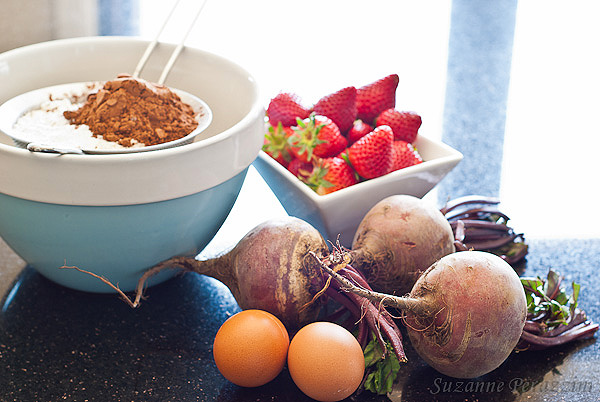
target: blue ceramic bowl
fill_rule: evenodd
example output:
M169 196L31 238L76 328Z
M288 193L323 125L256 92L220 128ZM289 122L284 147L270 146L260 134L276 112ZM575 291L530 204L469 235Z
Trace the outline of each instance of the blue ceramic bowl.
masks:
M243 182L246 169L232 178L216 186L198 193L170 200L144 204L111 206L79 206L44 203L0 194L0 208L11 213L0 213L0 226L3 237L16 253L46 277L65 286L80 290L100 292L111 291L108 287L92 277L72 270L60 270L56 268L64 264L76 266L107 277L122 289L132 290L145 269L174 255L195 256L207 245L222 225L232 206ZM164 271L149 280L149 284L159 283L172 276L175 271Z
M65 155L34 153L15 147L9 137L0 133L0 237L31 266L51 280L77 290L96 292L113 292L110 288L96 279L76 271L60 269L66 263L104 276L125 291L133 290L144 270L174 255L196 255L210 242L229 213L238 195L249 166L259 153L262 144L264 111L255 81L247 71L223 58L194 48L185 48L165 84L198 96L209 105L213 113L212 123L193 143L167 149L138 153L106 155ZM136 38L94 37L54 41L25 47L0 54L0 87L0 103L30 90L69 82L107 80L134 68L148 42ZM150 80L156 79L174 47L168 44L160 44L145 68L143 78ZM171 269L151 279L151 284L159 283L175 274Z

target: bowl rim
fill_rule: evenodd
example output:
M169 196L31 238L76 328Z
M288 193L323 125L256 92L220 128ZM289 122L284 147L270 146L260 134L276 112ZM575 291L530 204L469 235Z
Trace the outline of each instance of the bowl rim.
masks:
M210 146L215 143L219 142L252 125L255 115L264 109L261 103L260 89L253 75L234 61L214 53L195 47L188 47L211 58L220 60L228 63L238 71L244 73L253 85L253 99L252 106L246 115L232 126L227 129L208 138L175 147L154 150L147 152L96 154L77 155L73 154L66 154L60 156L69 159L75 158L96 159L113 158L117 159L134 160L142 158L153 159ZM88 36L72 38L60 39L41 42L9 50L0 54L0 63L7 57L24 52L34 51L38 48L57 47L72 44L82 44L92 42L118 42L129 41L133 43L140 43L147 44L151 41L139 37L119 36ZM31 151L6 144L0 142L0 152L7 152L17 155L24 155L31 154ZM174 44L166 42L160 42L167 46L175 46Z
M211 69L225 68L226 73L244 83L245 99L241 105L238 117L229 120L211 132L211 137L198 139L190 144L145 152L93 155L58 154L35 152L0 142L0 169L8 174L0 174L0 193L33 201L58 204L91 206L128 205L158 202L194 194L225 182L249 167L257 156L263 141L262 127L265 112L260 87L252 74L233 60L196 47L189 47L191 60L204 60ZM149 41L136 37L105 36L101 37L94 36L54 40L21 47L0 54L0 75L4 64L22 65L36 57L45 57L64 54L75 49L84 49L88 52L99 51L120 51L143 49ZM64 81L65 73L40 80L40 88ZM9 91L5 91L6 96L33 89L31 85L17 83ZM227 149L235 150L223 168L213 168ZM185 83L192 77L184 76L182 85L175 82L174 86L189 91ZM170 52L175 44L161 43L164 54ZM199 91L190 91L193 95Z

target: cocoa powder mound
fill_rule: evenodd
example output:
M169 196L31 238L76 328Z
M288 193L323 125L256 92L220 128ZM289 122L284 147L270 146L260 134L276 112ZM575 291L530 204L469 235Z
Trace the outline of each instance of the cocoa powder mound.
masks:
M84 124L88 126L95 137L102 136L104 140L116 142L125 147L130 147L136 142L149 146L171 141L184 137L195 129L198 125L194 112L191 106L181 101L178 95L165 86L152 83L126 75L119 75L115 80L109 81L96 93L90 94L86 102L77 110L64 112L64 117L69 120L71 124L79 125Z

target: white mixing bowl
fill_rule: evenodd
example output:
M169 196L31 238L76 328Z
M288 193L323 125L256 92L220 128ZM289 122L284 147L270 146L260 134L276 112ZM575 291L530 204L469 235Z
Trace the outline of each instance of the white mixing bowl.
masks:
M197 96L210 106L213 116L210 126L191 144L148 152L104 155L67 155L35 153L14 146L10 138L0 133L0 236L27 262L45 276L63 285L84 291L109 292L109 288L96 279L72 270L58 269L65 263L103 275L125 290L132 290L143 270L173 255L195 255L211 240L227 216L239 192L248 167L258 155L263 139L264 110L256 82L248 72L229 60L201 50L187 47L180 55L165 84ZM47 42L24 47L0 54L0 103L31 90L65 83L114 79L119 73L131 72L148 44L145 40L129 37L90 37ZM158 44L141 77L150 81L156 80L175 46L170 44ZM173 271L166 271L151 282L158 283L173 275Z

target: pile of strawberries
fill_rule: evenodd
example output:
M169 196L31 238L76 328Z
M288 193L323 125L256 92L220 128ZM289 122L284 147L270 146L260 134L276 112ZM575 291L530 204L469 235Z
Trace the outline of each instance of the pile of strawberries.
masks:
M295 93L280 93L271 100L267 109L269 125L264 141L263 150L319 194L324 195L355 184L361 181L372 179L424 161L412 144L417 137L422 118L417 113L395 110L398 75L392 74L360 88L350 86L323 97L311 107L305 107Z

